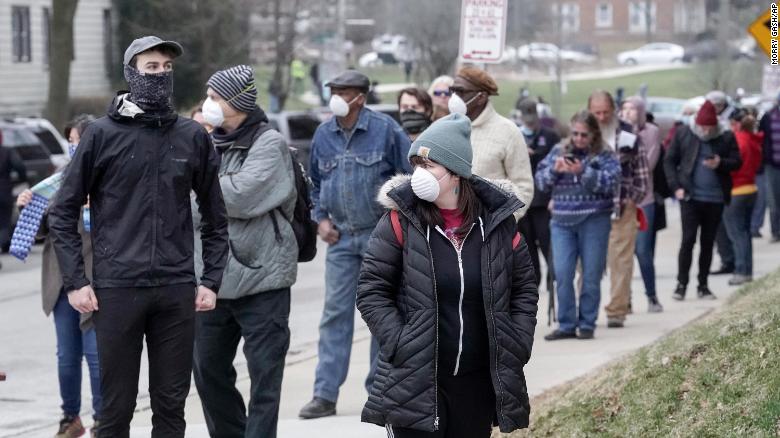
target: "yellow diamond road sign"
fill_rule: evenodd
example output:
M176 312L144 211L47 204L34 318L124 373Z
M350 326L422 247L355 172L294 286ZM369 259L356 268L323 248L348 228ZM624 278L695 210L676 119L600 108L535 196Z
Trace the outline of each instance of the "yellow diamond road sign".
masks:
M755 39L761 48L767 55L771 57L771 41L773 37L771 30L771 8L769 8L755 21L748 27L748 31ZM776 40L778 35L773 35Z

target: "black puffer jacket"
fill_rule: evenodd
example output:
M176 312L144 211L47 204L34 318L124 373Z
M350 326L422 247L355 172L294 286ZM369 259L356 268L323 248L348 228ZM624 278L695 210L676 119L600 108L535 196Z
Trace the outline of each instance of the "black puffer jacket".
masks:
M357 306L372 333L379 341L381 349L376 376L362 415L363 422L433 431L438 428L437 384L439 344L438 335L439 313L432 254L426 235L428 231L414 212L415 199L408 176L400 176L387 183L380 194L380 202L389 208L399 210L404 239L403 249L395 236L388 213L383 217L372 234L361 271L358 289ZM530 409L523 369L530 356L536 322L538 294L529 253L524 241L513 249L513 240L517 232L513 213L523 205L516 197L475 175L471 181L485 209L483 217L485 240L482 247L481 263L483 295L487 324L490 373L496 397L496 422L502 432L508 432L528 426Z
M190 190L196 193L202 219L201 233L205 268L199 283L215 291L220 287L228 251L227 220L218 178L219 159L205 130L192 120L178 117L175 113L160 114L138 113L138 108L126 99L127 95L120 95L114 100L107 115L89 124L65 176L49 215L50 232L61 270L65 290L74 290L91 284L85 275L81 249L82 241L77 229L81 208L89 195L92 229L91 234L94 253L93 288L134 287L155 287L196 282L193 258L193 224L190 205Z

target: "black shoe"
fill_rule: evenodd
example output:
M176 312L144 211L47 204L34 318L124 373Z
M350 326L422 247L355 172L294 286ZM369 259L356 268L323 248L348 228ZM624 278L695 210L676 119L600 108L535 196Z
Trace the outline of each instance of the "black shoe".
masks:
M609 328L623 328L624 326L624 320L623 318L613 317L608 317L607 326Z
M770 243L776 243L780 242L780 236L772 236L770 240Z
M716 300L717 298L708 288L707 286L699 286L697 289L697 295L699 299L712 300Z
M564 339L573 339L577 337L577 334L574 332L564 332L560 330L556 330L551 333L545 336L544 339L548 341L552 341Z
M319 397L315 397L301 409L298 416L303 419L312 419L336 415L336 403L326 400Z
M763 237L759 230L751 233L752 238L761 238Z
M594 337L594 331L592 330L579 330L578 334L577 335L577 339L583 340L587 340L595 338Z
M681 301L685 299L686 289L686 285L678 284L672 296L672 298L676 300Z
M718 270L714 271L711 271L710 275L719 275L732 274L735 270L733 266L721 266Z

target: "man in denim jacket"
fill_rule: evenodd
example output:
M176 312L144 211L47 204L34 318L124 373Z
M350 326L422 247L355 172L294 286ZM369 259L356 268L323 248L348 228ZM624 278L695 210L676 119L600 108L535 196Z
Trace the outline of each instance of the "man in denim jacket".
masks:
M325 304L320 324L319 361L316 371L313 400L303 407L299 414L301 418L316 418L334 415L339 389L347 377L353 335L356 292L359 272L370 235L385 210L375 201L379 189L388 179L398 173L412 173L406 156L410 147L409 138L392 118L364 107L370 84L369 79L359 72L347 70L325 85L331 89L330 107L335 117L318 127L313 139L311 149L310 173L313 184L312 199L314 205L313 218L319 223L318 234L329 245L326 258L326 287ZM370 389L378 347L372 338L371 353L371 369L365 386Z

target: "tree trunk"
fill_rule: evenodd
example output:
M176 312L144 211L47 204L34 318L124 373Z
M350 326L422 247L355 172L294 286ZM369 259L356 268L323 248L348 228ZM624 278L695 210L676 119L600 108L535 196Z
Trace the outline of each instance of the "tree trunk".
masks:
M57 0L52 2L52 26L50 35L51 47L49 70L49 78L48 101L45 115L55 127L59 128L63 126L68 118L69 100L70 66L74 56L74 46L73 23L78 0Z

